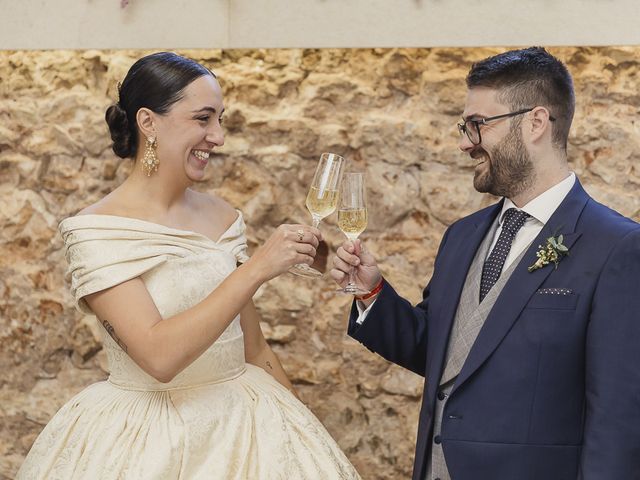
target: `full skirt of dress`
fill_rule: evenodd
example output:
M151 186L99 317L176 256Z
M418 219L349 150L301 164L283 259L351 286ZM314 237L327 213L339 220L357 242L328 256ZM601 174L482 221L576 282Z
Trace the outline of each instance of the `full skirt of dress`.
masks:
M235 378L218 383L166 391L141 391L122 389L107 381L94 384L70 400L54 417L42 432L19 473L18 479L76 480L101 479L194 479L255 480L297 479L357 479L358 475L345 456L318 420L298 399L260 368L248 364L245 371Z

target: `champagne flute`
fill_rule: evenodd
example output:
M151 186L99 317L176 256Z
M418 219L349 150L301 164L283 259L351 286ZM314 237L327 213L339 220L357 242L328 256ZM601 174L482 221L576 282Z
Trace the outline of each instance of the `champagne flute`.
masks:
M344 163L344 159L339 155L331 153L323 153L320 158L306 200L306 206L312 216L312 225L317 229L322 219L334 212L337 206L338 194ZM298 275L309 277L317 277L322 276L321 272L305 264L296 264L288 271Z
M338 227L352 243L353 243L366 228L368 219L366 201L364 173L345 173L340 192L340 206L338 212ZM337 290L339 292L356 295L363 295L370 292L360 288L354 283L354 277L355 267L352 267L349 272L349 279L347 284L343 289Z

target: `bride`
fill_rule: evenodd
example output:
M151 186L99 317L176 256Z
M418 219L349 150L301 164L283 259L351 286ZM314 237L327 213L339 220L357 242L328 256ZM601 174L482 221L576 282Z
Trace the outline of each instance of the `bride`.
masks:
M40 434L18 473L17 479L297 479L359 479L356 471L321 424L296 397L280 363L262 336L252 297L260 285L299 263L312 264L321 235L317 229L300 225L282 225L249 259L242 215L221 199L194 191L190 187L203 178L210 154L225 142L221 123L224 109L220 87L213 72L189 59L167 52L144 56L132 66L121 86L119 101L105 112L117 156L135 159L135 168L123 184L101 200L59 224L65 244L73 294L81 311L96 315L103 326L104 347L109 361L110 379L89 386L63 406Z

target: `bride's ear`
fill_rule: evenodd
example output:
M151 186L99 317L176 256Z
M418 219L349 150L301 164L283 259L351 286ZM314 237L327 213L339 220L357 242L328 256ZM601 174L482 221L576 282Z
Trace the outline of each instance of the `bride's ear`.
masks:
M156 137L155 118L155 113L149 109L144 107L139 109L136 115L136 121L139 129L142 134L146 137Z

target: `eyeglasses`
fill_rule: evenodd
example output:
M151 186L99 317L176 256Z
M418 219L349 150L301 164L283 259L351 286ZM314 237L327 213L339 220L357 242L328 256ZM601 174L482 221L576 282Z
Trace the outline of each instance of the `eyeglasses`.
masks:
M482 143L480 128L480 125L485 125L489 122L519 115L532 111L536 107L532 107L513 112L485 118L464 120L464 123L458 123L457 125L460 135L465 134L473 145L478 145ZM553 121L557 120L553 116L549 116L549 121Z

